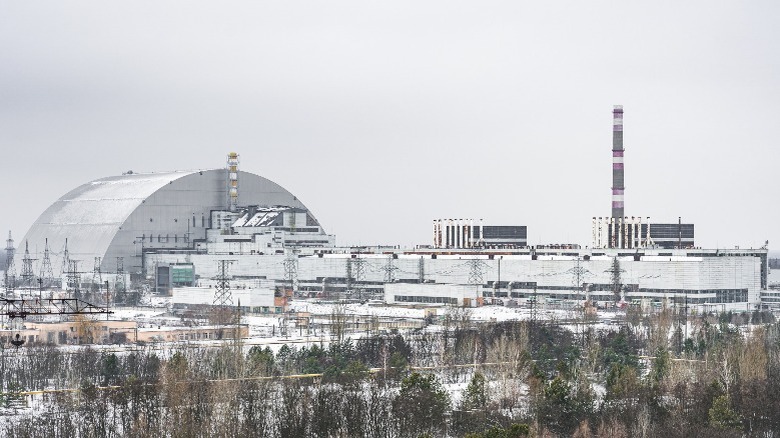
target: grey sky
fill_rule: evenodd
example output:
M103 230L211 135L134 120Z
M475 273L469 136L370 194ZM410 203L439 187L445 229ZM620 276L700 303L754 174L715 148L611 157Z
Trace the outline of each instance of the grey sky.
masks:
M780 165L780 30L779 1L663 1L650 3L593 1L551 2L363 1L164 2L0 1L0 141L2 180L0 230L12 229L18 240L49 203L86 181L123 172L220 167L231 149L241 153L242 169L271 178L300 197L341 244L430 244L432 218L483 218L489 223L529 225L529 243L573 242L590 245L590 217L610 215L612 104L625 105L626 213L676 222L677 215L696 224L697 244L709 247L780 245L775 173Z

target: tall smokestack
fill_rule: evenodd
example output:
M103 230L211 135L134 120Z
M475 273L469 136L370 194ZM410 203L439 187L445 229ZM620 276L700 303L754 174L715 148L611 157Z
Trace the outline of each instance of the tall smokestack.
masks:
M613 173L612 196L612 217L621 219L625 217L624 206L624 159L623 136L623 109L622 105L615 105L613 111Z

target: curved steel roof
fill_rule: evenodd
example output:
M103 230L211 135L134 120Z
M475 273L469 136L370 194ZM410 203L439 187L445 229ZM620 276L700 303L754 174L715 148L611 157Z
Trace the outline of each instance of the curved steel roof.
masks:
M102 265L104 270L113 272L117 257L125 257L125 268L129 271L139 263L141 252L153 244L144 242L144 236L151 242L153 234L156 240L152 243L175 241L170 247L182 247L185 233L188 241L206 233L200 217L208 218L210 210L226 208L226 169L214 169L199 171L182 171L159 173L136 173L103 178L86 183L67 193L46 209L30 228L22 242L28 241L34 258L41 259L46 238L52 253L52 263L55 273L60 272L66 238L71 259L80 260L79 271L92 271L94 257L103 257ZM305 209L304 205L294 196L276 183L248 172L239 172L240 202L246 205L286 205ZM20 267L22 254L17 253L15 264Z

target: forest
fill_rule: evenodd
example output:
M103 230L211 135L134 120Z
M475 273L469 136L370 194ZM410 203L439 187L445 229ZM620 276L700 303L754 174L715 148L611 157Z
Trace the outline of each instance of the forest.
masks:
M780 327L770 313L721 313L682 318L667 309L649 315L630 309L623 321L607 326L584 319L581 324L541 321L473 322L466 312L456 312L442 324L416 331L377 333L355 339L342 332L328 342L298 346L290 344L273 349L230 339L216 346L193 343L134 346L76 346L32 345L2 350L0 414L0 435L19 437L377 437L449 437L494 438L578 436L582 437L780 436Z

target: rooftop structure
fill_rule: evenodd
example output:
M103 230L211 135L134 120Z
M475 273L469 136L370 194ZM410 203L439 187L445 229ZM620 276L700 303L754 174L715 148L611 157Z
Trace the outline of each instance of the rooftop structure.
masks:
M527 246L527 227L512 225L484 225L482 220L476 221L472 219L438 219L433 221L434 248L522 248Z

